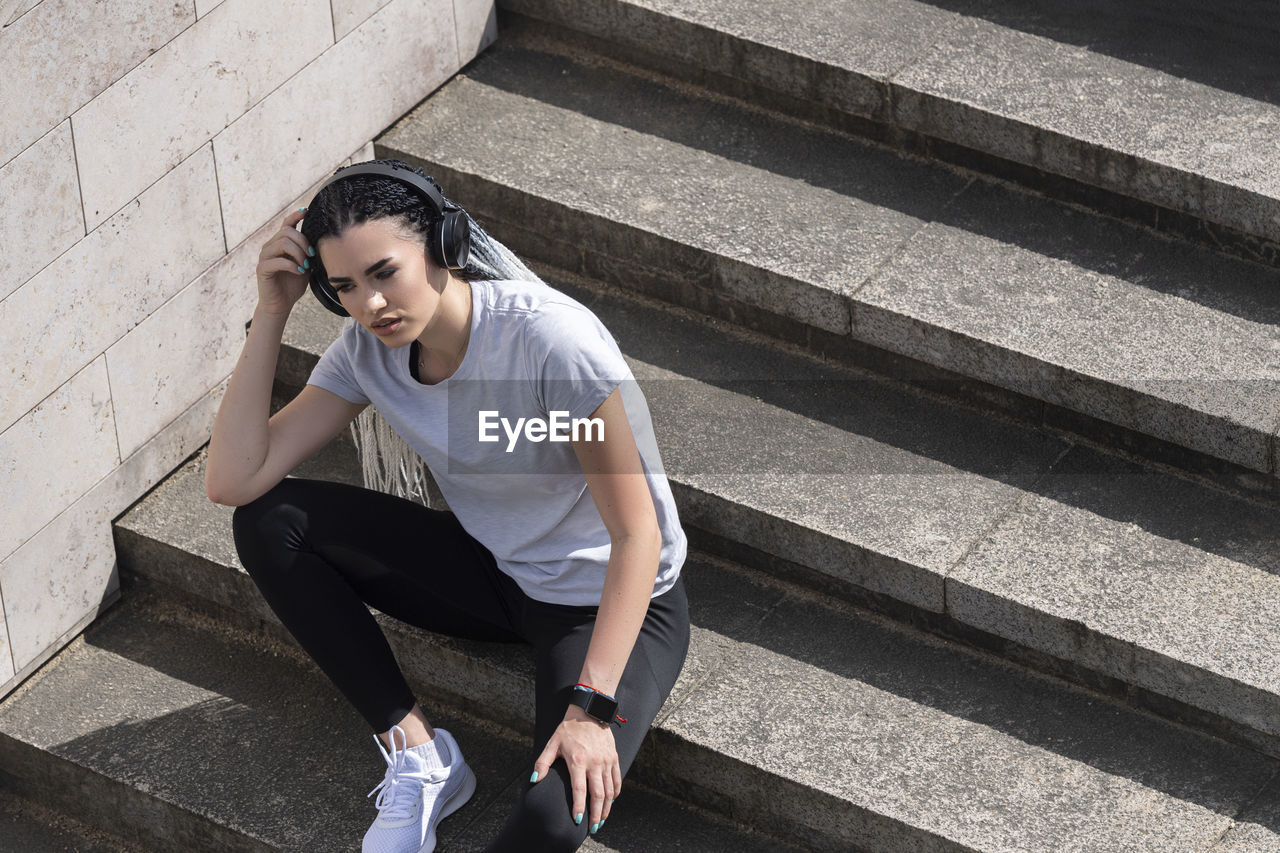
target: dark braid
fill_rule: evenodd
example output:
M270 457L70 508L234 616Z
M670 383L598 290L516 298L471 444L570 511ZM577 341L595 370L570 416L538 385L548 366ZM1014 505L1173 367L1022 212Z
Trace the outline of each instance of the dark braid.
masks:
M433 223L441 218L427 202L410 186L394 179L372 175L361 175L331 184L320 191L312 202L303 221L301 232L313 247L324 236L340 237L348 226L382 218L392 218L403 231L406 238L416 235L425 252ZM443 196L447 209L454 209L458 206L448 199L437 181L417 167L412 167L398 159L380 159L366 162L408 168L428 181ZM470 281L491 278L475 261L469 261L465 269L453 271L458 278ZM312 262L320 265L319 255Z

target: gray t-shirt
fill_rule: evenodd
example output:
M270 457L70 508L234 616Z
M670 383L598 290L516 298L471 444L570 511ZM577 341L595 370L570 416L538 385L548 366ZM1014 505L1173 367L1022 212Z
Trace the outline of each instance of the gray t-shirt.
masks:
M521 281L471 281L473 307L470 337L464 359L452 376L432 386L414 380L409 365L411 346L391 349L351 319L312 371L309 382L354 403L370 403L425 461L449 506L466 530L493 553L498 564L532 599L569 605L599 605L610 549L610 536L596 508L569 439L577 427L588 437L589 425L572 421L587 418L615 388L619 388L652 496L663 541L653 596L666 592L675 582L686 556L687 543L657 448L646 401L612 336L589 308L543 283Z

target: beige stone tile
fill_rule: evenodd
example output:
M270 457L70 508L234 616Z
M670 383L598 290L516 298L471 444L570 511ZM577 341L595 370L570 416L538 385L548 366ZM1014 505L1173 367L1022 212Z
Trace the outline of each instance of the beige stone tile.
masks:
M256 298L256 263L262 245L278 228L286 213L306 204L328 177L326 175L283 207L210 269L107 351L118 434L126 466L141 465L140 471L152 468L133 459L140 454L160 452L154 448L172 431L182 452L148 482L144 476L136 490L126 489L121 510L157 482L180 461L208 440L221 391L243 347L245 322L251 317ZM355 154L358 159L372 158L371 140ZM207 423L197 412L200 406L208 407ZM197 327L200 335L190 334Z
M169 427L174 418L227 378L233 369L243 345L246 321L251 317L256 298L256 264L261 247L279 227L284 215L308 202L327 178L322 178L272 216L250 236L108 350L106 355L112 390L117 432L122 454L126 457ZM369 153L373 143L367 143L359 153ZM209 438L207 429L198 445Z
M127 457L232 371L242 348L245 322L251 317L256 295L255 274L258 249L247 243L226 256L112 346L106 353L121 453Z
M0 304L0 383L6 390L0 397L0 431L8 426L224 255L211 150L207 147L178 166L129 205L58 258Z
M333 0L333 21L336 38L340 40L387 4L391 0Z
M82 630L96 616L101 602L114 600L119 583L109 523L206 442L225 387L224 381L194 404L152 439L0 564L0 605L13 600L12 611L0 610L0 632L4 631L4 612L13 612L18 618L8 626L15 637L16 661L11 660L5 634L0 633L0 698Z
M265 4L252 0L226 0L72 115L86 221L92 229L192 153L334 43L328 0L282 0Z
M21 670L57 642L87 615L97 613L102 602L119 587L109 519L89 501L80 500L64 511L0 564L0 593L3 599L14 668Z
M271 216L268 221L209 270L106 352L118 436L125 463L107 478L124 484L113 485L105 481L94 490L114 490L120 494L107 504L124 509L208 439L222 390L243 345L245 321L251 316L256 297L255 276L259 248L274 233L285 214L308 202L327 176ZM370 140L341 165L373 158L373 144ZM158 466L145 457L157 454L169 463ZM198 337L191 334L193 327L201 329ZM200 416L201 405L207 410L207 416Z
M6 163L159 49L195 20L191 3L166 0L133 0L127 3L85 2L81 0L45 0L4 30L0 38L0 51L5 55L4 82L0 89L0 164Z
M496 5L492 0L454 0L459 60L459 67L469 62L497 39Z
M308 180L329 170L444 82L457 68L452 0L393 0L215 138L214 142L228 246L241 241Z
M270 217L259 229L110 348L106 354L121 453L127 457L230 375L242 349L246 324L256 303L256 266L261 246L276 232L285 214L307 203L327 177ZM209 438L206 430L200 445ZM372 148L371 142L361 152Z
M196 0L195 5L197 18L202 18L211 11L222 3L224 0Z
M4 247L0 254L0 300L6 297L32 276L85 235L69 121L64 121L0 169L0 197L6 201L0 207L0 234L4 235Z
M106 518L115 519L207 442L226 386L224 379L127 458L86 494L86 498L96 506L101 507Z
M6 557L119 464L105 360L100 356L0 435L0 482L5 484L4 524L0 526L0 558Z

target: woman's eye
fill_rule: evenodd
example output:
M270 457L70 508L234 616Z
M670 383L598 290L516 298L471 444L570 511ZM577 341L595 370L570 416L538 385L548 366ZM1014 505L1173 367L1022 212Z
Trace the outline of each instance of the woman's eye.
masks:
M382 280L389 277L394 274L395 270L385 270L377 275L378 279Z
M334 286L335 291L338 293L344 293L351 289L352 285L350 284L339 284Z

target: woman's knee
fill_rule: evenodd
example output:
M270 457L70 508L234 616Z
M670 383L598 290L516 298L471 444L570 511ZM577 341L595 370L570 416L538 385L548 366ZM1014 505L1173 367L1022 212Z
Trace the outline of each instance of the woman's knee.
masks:
M234 543L243 565L250 571L270 561L259 558L269 554L272 549L279 546L296 546L305 528L307 514L300 503L296 482L287 478L253 501L236 507L232 515L232 530Z
M572 802L568 783L562 774L562 762L557 762L543 779L536 783L526 785L512 818L513 828L519 833L514 836L522 839L521 850L534 851L538 853L567 853L578 850L587 835L589 827L585 818L581 824L575 824L570 813Z

